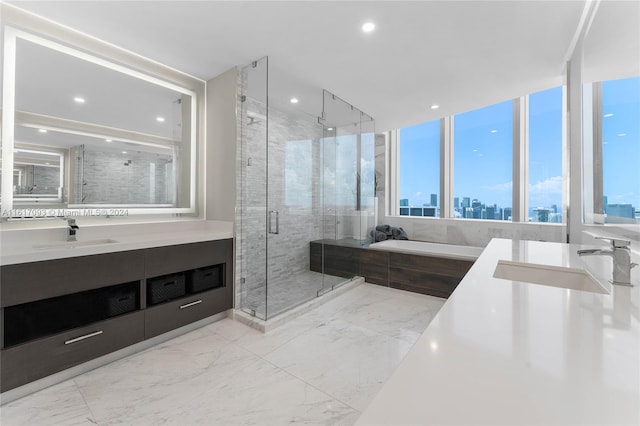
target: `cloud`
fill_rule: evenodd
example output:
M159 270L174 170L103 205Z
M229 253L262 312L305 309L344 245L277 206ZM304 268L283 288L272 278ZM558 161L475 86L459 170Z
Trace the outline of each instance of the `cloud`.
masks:
M556 194L562 194L562 189L563 183L562 176L555 176L549 178L542 181L539 181L533 184L529 184L529 194L533 196L533 195Z
M503 183L489 186L483 186L482 188L487 190L494 191L506 192L510 192L512 191L512 187L513 185L511 181Z

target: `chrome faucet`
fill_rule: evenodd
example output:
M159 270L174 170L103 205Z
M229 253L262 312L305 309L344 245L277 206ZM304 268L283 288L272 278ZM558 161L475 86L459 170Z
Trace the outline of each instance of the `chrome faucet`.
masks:
M595 237L596 239L600 239L608 241L611 243L611 249L582 249L577 252L580 256L587 255L604 255L611 256L613 261L613 275L611 283L614 284L630 286L631 284L631 269L638 265L631 262L629 247L632 241L613 238L599 237Z
M79 227L76 223L76 219L66 218L68 224L67 233L67 241L77 241L76 238L76 234Z

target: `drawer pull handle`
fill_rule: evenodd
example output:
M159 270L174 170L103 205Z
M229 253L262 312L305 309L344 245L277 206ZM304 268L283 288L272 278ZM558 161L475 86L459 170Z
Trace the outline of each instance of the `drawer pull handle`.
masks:
M72 339L65 341L65 345L71 344L80 341L93 337L97 336L103 333L104 332L100 330L95 332Z
M184 305L182 305L178 308L183 309L202 303L202 300L196 300L198 301L191 302Z

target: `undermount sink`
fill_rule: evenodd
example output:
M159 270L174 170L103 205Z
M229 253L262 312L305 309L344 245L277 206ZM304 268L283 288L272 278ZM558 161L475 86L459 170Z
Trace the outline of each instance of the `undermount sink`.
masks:
M501 260L497 264L493 277L512 281L524 282L543 285L583 291L604 294L608 294L607 290L585 270L536 264L523 263Z
M69 249L78 248L97 245L102 245L114 243L118 242L117 240L109 239L94 239L96 240L78 241L69 241L50 243L46 244L34 245L33 248L38 250L55 249Z

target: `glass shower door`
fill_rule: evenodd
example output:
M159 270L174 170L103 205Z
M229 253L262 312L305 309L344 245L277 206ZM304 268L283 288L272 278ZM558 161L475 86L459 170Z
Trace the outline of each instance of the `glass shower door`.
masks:
M322 238L322 219L320 207L320 141L322 134L322 126L318 124L317 118L292 110L283 102L272 100L269 106L268 179L267 246L267 279L268 285L267 314L269 318L316 297L322 285L322 274L310 271L310 242Z
M265 57L241 69L240 124L240 151L239 155L240 185L237 196L237 230L236 237L238 249L236 275L236 288L240 289L237 295L240 307L244 312L262 319L267 319L267 158L268 116L268 59Z

